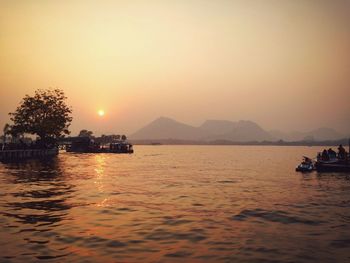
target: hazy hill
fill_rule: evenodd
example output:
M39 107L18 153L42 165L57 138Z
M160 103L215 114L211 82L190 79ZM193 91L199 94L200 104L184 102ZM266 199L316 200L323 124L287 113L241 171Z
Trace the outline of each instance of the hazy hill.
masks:
M255 123L250 121L244 121L234 122L222 120L207 120L199 127L195 127L181 123L169 118L161 117L147 125L130 136L130 139L143 140L147 139L154 140L168 139L189 140L204 140L208 141L213 140L229 140L238 142L251 141L260 141L272 139L272 136Z
M210 134L212 135L217 134L223 134L228 133L234 129L236 125L236 122L229 121L223 120L206 120L200 127L200 128L206 131Z
M139 140L148 139L154 140L167 139L192 140L198 140L207 136L208 134L204 131L196 127L181 123L169 118L164 117L160 117L144 127L139 130L130 136L130 139L135 139Z
M310 133L306 136L312 136L314 140L334 140L339 139L344 137L345 136L339 133L335 130L330 128L320 128L309 132Z
M214 124L218 124L218 129L211 128L212 134L204 139L209 140L228 140L236 142L260 141L268 140L272 140L273 138L268 132L263 129L257 124L251 121L246 121L242 120L237 122L233 122L223 121L224 122L217 121L213 121L209 127L214 126ZM207 120L204 124L208 122Z
M290 141L311 140L319 141L332 140L337 140L345 137L341 134L335 130L330 128L319 128L308 132L301 132L297 131L291 132L284 132L276 130L270 131L271 136L276 140L283 139L281 140Z
M303 141L301 140L317 141L336 140L344 138L343 136L333 129L327 128L321 128L306 132L295 132L285 133L277 130L268 132L252 121L243 120L235 122L224 120L208 120L198 127L191 126L166 117L160 117L131 135L129 139L136 140L162 140L166 139L179 140L204 141L230 141L240 143L240 142L263 141L276 141L280 140L289 141Z

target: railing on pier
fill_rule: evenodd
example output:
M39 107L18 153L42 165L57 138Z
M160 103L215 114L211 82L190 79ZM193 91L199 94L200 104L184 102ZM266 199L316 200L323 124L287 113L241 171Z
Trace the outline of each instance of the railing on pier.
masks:
M40 158L54 156L58 154L58 149L54 148L55 149L30 149L22 150L24 149L18 150L0 150L0 161L13 160L20 160L34 158Z

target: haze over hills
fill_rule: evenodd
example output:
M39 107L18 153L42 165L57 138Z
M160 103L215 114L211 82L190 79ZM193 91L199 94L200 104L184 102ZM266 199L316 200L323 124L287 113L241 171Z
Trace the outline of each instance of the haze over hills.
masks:
M181 123L169 118L164 117L160 117L144 127L139 130L135 133L130 136L131 139L143 139L141 140L149 139L153 140L164 139L170 139L193 140L198 140L206 137L208 134L205 130L185 124Z
M129 139L136 140L166 140L170 139L177 140L208 141L225 140L234 142L267 141L276 141L280 140L289 141L312 140L318 141L327 140L335 140L344 138L344 136L333 129L327 128L321 128L308 132L293 132L287 133L280 131L266 131L255 122L246 120L241 120L236 122L225 120L208 120L198 127L196 127L179 122L170 118L160 117L131 135Z
M210 135L203 139L208 141L217 140L228 140L237 142L256 141L272 140L273 139L271 135L260 127L259 125L251 121L241 120L237 122L226 121L214 120L207 121L199 128L205 129Z
M323 128L314 129L314 130L307 132L294 131L292 132L283 132L276 130L271 131L269 132L272 136L272 137L281 139L287 141L313 140L321 141L328 140L337 140L345 137L345 135L341 134L335 130L330 128L323 127Z

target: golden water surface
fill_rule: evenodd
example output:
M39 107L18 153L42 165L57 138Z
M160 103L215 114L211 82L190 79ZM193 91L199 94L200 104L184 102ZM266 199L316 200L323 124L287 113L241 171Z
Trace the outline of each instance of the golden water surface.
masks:
M0 262L309 262L350 262L350 175L333 173L320 174L315 172L307 174L296 173L294 169L303 155L313 157L321 147L221 146L136 146L133 155L103 154L82 154L60 153L58 157L51 160L0 164Z

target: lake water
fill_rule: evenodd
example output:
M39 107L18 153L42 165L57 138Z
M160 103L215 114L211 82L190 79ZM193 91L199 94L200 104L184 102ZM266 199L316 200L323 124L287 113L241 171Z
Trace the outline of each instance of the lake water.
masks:
M295 173L294 169L303 155L314 157L321 147L217 146L135 146L135 155L101 154L80 154L62 153L51 161L30 161L20 164L0 164L0 262L207 262L350 262L350 175L331 173L319 174L315 172L308 174Z

